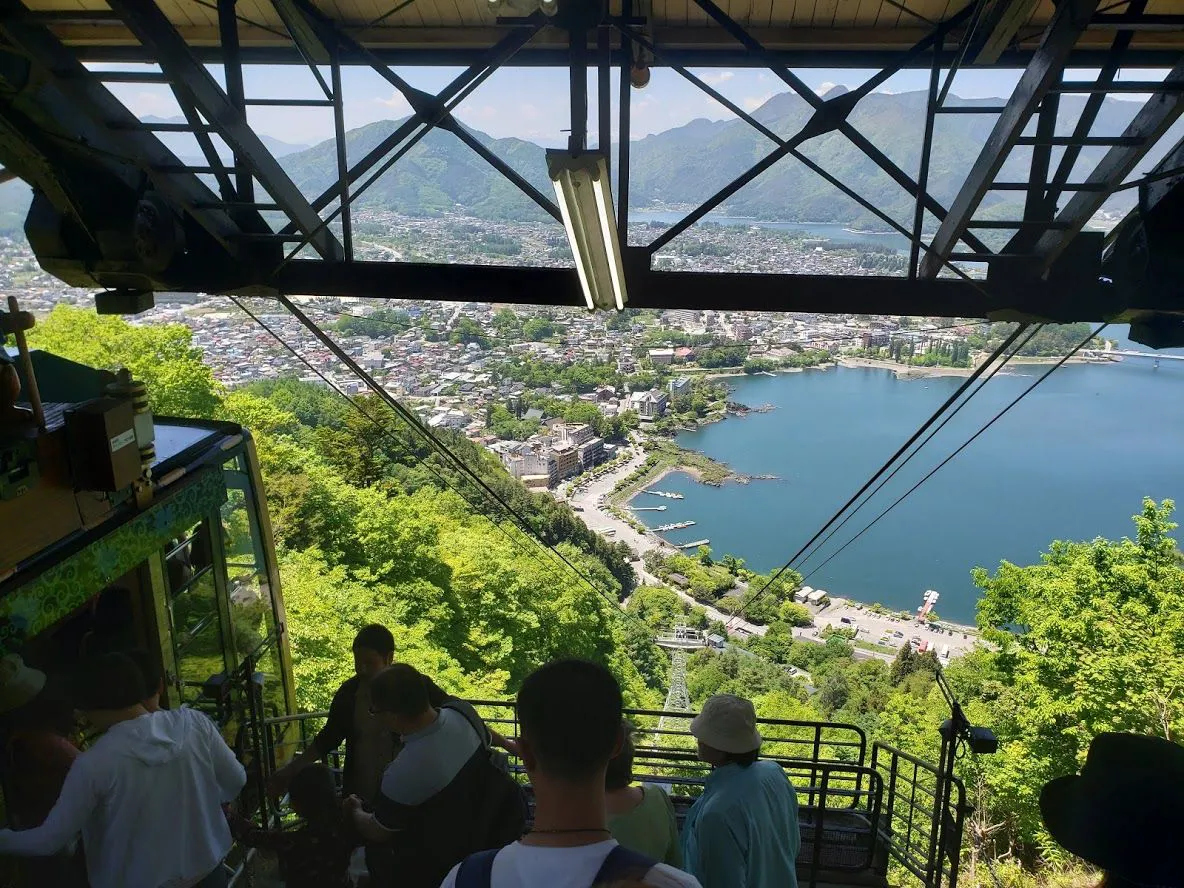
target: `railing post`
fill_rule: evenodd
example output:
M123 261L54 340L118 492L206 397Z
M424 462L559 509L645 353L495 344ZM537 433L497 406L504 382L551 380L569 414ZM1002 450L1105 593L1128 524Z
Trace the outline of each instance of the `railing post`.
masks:
M813 856L809 886L815 888L818 881L818 875L821 865L821 853L824 836L824 827L826 804L826 798L829 785L829 769L824 769L822 773L822 783L819 794L820 800L819 806L815 809L817 813L815 821Z
M813 747L811 779L810 804L813 808L815 796L814 788L818 778L818 764L820 757L821 735L822 727L821 723L815 724L815 734Z

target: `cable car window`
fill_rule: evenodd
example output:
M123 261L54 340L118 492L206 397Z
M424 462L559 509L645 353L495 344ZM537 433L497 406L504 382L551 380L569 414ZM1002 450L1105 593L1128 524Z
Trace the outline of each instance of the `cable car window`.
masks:
M208 523L201 520L179 538L171 541L164 551L169 588L168 609L177 670L175 683L182 702L196 704L209 697L227 671L221 617L219 610Z
M249 479L245 457L240 455L223 466L228 498L220 510L226 557L230 615L236 664L242 664L249 656L254 658L254 670L260 683L265 717L285 715L287 710L273 596L268 578L267 563L261 541L256 505Z

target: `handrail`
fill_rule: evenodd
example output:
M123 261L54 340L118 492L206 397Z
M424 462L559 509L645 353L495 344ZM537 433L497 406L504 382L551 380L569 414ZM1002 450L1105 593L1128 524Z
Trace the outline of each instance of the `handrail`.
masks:
M895 747L878 742L873 744L871 766L887 783L887 805L880 831L890 855L927 888L956 888L966 810L964 783L958 778L947 778L934 765Z

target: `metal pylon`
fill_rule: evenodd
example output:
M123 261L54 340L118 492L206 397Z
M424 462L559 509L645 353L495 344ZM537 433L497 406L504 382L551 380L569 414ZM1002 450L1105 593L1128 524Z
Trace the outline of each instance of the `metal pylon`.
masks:
M686 683L686 670L687 656L685 651L673 649L672 654L671 672L668 693L663 708L665 713L686 712L690 707L689 695ZM659 721L658 729L662 730L665 726L667 715L663 715Z

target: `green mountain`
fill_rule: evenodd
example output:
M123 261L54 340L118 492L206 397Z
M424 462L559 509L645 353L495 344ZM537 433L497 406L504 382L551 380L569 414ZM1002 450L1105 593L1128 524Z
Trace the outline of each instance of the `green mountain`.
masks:
M455 212L492 219L543 219L534 204L451 133L433 130L358 199L356 206L396 210L413 216ZM698 205L773 150L772 143L742 120L700 120L633 142L631 154L631 202L634 208ZM736 193L718 209L722 214L763 220L827 222L883 227L883 223L798 161L788 157ZM896 94L874 93L858 103L850 122L902 169L914 177L919 166L926 96L922 91ZM914 201L885 173L842 135L833 133L806 142L802 152L900 222L911 223ZM994 114L941 115L936 123L929 183L930 191L946 205L952 200L993 126ZM332 140L284 157L285 167L310 198L330 186L335 178L336 162ZM496 139L473 129L474 136L544 193L550 193L542 147L519 139ZM795 134L811 115L807 102L791 92L772 96L752 114L783 138ZM1107 98L1091 134L1119 134L1139 109L1138 103ZM347 133L349 160L354 162L392 132L403 121L381 121ZM1016 192L991 192L983 202L978 218L1019 218L1023 198ZM1015 148L999 176L1000 181L1026 180L1032 148ZM1085 101L1081 96L1065 96L1061 100L1057 134L1070 134ZM1082 179L1105 152L1103 146L1083 149L1070 180ZM1134 193L1128 190L1106 204L1113 210L1133 206ZM1001 105L1002 99L964 100L951 96L948 105ZM1053 150L1054 167L1064 149ZM837 86L826 97L846 91ZM1151 158L1139 167L1150 168Z
M545 214L517 188L457 137L446 131L432 130L360 196L355 206L394 209L410 215L437 215L447 212L461 212L482 218L503 219L526 219L545 218ZM336 149L332 139L284 157L284 166L302 192L312 199L334 184L337 178ZM545 194L554 193L545 168L544 149L533 143L514 138L496 139L474 130L477 139ZM353 165L404 122L386 120L351 130L346 135L348 161ZM377 168L360 181L367 182Z
M548 218L533 202L452 133L432 129L355 201L356 210L394 210L408 215L431 216L452 213L499 220L536 220ZM633 142L631 154L631 203L634 209L684 207L700 204L773 150L772 143L742 120L698 120ZM882 229L885 224L798 161L787 157L736 193L717 210L720 214L768 221L831 222ZM923 92L871 93L856 106L849 121L906 173L917 176L927 96ZM892 179L841 134L833 133L806 142L801 152L901 223L912 225L913 201ZM942 203L950 204L996 120L991 114L956 114L937 117L928 188ZM270 140L296 184L310 200L335 185L338 160L333 139L305 148ZM481 143L546 195L551 193L542 146L516 138L497 139L476 130L470 130ZM811 107L794 93L772 95L752 115L783 138L795 134L810 117ZM347 132L347 158L352 165L404 123L386 119ZM1090 134L1120 134L1140 107L1138 103L1107 98ZM29 190L18 182L0 188L0 232L18 229L27 207ZM983 201L976 218L1018 218L1022 212L1021 192L990 192ZM1018 146L1004 165L999 181L1025 181L1033 149ZM1057 134L1071 134L1086 99L1081 96L1062 96ZM1095 146L1082 151L1070 180L1082 180L1107 149ZM1121 211L1134 205L1135 192L1130 189L1109 199L1106 208ZM952 95L947 105L1002 105L1003 99L963 100ZM1167 147L1184 135L1184 122L1179 122L1161 143ZM1163 152L1152 153L1137 169L1148 170ZM1064 148L1053 149L1054 168ZM827 98L845 91L845 87L834 87Z

